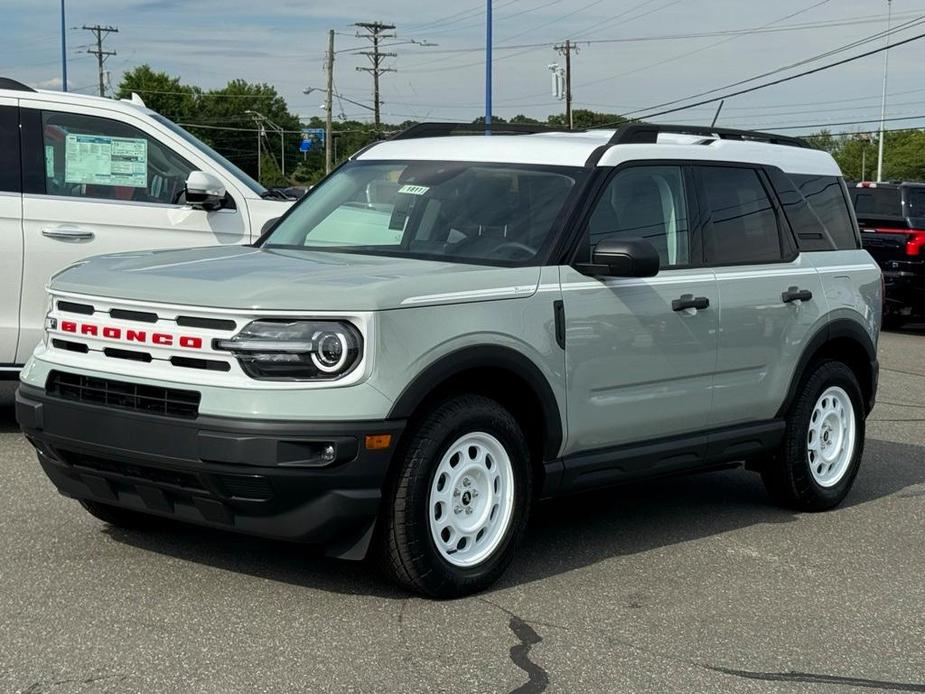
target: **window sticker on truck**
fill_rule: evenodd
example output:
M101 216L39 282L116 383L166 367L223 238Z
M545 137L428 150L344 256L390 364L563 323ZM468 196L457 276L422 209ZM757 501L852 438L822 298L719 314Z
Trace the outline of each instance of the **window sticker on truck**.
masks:
M93 135L69 134L66 136L65 159L65 182L71 183L116 186L147 187L147 140L140 138L123 138Z

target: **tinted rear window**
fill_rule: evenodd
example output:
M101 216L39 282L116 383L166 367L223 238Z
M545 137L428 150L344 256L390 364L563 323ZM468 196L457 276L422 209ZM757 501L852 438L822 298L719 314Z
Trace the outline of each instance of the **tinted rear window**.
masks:
M851 191L852 202L858 216L868 215L889 216L902 216L901 194L899 188L856 188Z
M925 217L925 187L909 187L905 189L906 207L906 217L919 218Z
M842 180L836 177L805 175L790 175L791 179L800 191L819 221L823 224L837 249L858 249L859 245L856 235L854 221L845 196Z

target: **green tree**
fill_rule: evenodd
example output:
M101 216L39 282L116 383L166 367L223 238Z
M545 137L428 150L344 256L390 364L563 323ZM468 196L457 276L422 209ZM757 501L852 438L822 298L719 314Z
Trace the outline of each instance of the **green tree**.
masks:
M175 121L186 120L196 113L199 93L197 89L182 84L178 78L172 77L165 72L153 70L149 65L143 64L123 74L116 95L119 99L129 99L133 93L137 93L149 108Z

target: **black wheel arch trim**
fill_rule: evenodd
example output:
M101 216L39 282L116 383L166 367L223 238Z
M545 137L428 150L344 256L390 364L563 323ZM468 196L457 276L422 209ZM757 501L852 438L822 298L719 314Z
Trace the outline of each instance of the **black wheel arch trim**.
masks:
M870 388L871 392L867 394L866 411L869 413L873 407L875 400L878 376L878 363L876 349L870 336L858 322L847 318L839 318L828 323L817 331L807 343L797 363L785 399L777 413L777 417L783 416L789 409L797 394L797 390L804 377L813 357L828 343L836 339L847 338L852 340L860 345L866 353L872 368Z
M388 419L407 419L434 390L450 379L466 371L481 368L503 369L509 371L527 383L539 400L546 431L546 439L543 452L544 459L548 460L557 457L563 438L563 424L558 404L549 381L538 367L526 356L513 348L495 345L484 345L464 348L446 354L421 371L405 389L396 401L388 415Z

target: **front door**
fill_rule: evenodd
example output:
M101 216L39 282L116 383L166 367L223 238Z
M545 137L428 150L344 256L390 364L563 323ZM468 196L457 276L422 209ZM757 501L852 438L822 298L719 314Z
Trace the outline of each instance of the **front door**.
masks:
M602 278L585 276L571 267L561 267L560 274L566 321L566 357L568 396L568 435L565 454L584 452L702 430L709 419L717 333L716 282L712 272L696 266L699 255L684 166L653 166L622 168L609 180L589 219L579 261L589 260L591 251L603 239L639 236L651 242L659 252L662 269L652 278ZM683 308L674 302L685 297L707 299L708 308Z
M125 251L247 243L249 239L243 200L230 191L235 206L210 213L183 205L181 199L187 176L195 167L136 123L84 113L23 108L23 137L26 144L23 205L24 280L20 310L21 332L17 360L23 363L41 338L47 283L52 274L88 256Z
M19 118L16 100L0 96L0 378L3 370L12 370L15 359L19 332L18 308L22 274L22 200L20 182Z

